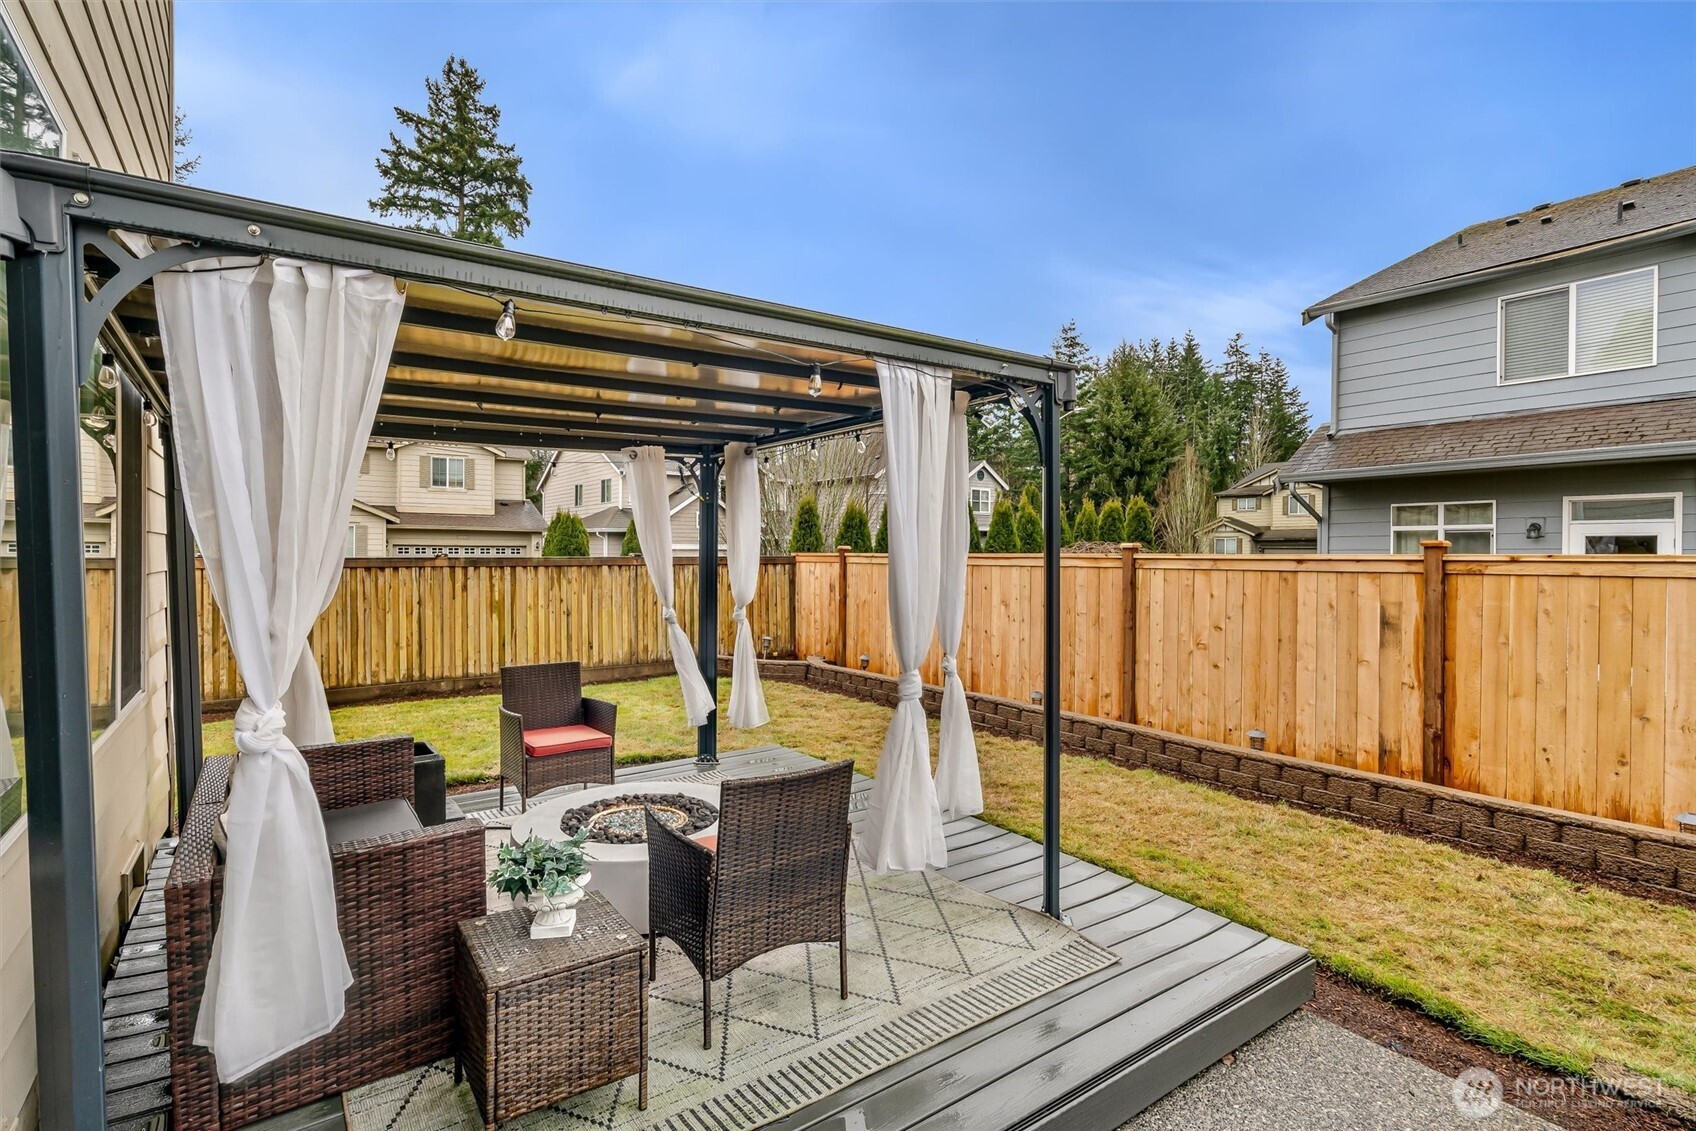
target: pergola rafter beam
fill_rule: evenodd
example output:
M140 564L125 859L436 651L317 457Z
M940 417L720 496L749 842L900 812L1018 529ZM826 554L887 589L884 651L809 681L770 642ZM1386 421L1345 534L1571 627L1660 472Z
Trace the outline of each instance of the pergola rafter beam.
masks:
M428 398L450 402L584 413L599 416L661 421L717 423L749 428L769 430L781 422L776 416L751 413L664 406L633 402L607 401L584 397L536 395L517 393L504 390L420 381L391 379L384 386L384 396Z

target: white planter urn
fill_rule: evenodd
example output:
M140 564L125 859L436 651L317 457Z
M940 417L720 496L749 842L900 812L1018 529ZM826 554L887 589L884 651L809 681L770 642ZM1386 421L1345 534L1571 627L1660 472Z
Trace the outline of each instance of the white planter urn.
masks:
M574 932L576 916L575 906L582 900L591 877L591 873L585 872L573 887L556 897L538 896L529 931L529 938L536 939L569 937Z

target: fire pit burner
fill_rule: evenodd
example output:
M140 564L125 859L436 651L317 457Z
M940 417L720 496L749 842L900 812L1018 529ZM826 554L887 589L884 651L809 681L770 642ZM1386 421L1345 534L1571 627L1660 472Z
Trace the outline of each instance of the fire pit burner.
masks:
M660 821L668 827L686 835L701 831L717 822L719 814L717 807L701 798L675 793L640 793L609 797L563 812L560 824L561 831L570 837L587 827L590 840L612 844L638 844L646 841L645 807L651 807Z

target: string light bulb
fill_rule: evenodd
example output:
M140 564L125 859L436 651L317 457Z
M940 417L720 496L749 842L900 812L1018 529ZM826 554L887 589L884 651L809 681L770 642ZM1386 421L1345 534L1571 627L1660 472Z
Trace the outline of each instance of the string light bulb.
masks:
M393 441L387 441L385 449L384 456L387 461L393 463L397 458L397 452L396 447Z
M144 427L151 428L155 426L157 422L157 417L149 401L144 400L141 418Z
M502 310L495 323L495 335L503 341L512 341L517 332L516 312L515 301L508 299L503 302Z
M821 396L823 388L822 370L818 364L814 363L811 368L811 373L807 387L808 395L815 397Z
M808 448L809 456L816 460L818 457L818 452L817 439L809 439Z
M856 433L855 438L856 442L855 447L857 453L862 455L866 453L867 449L866 441L862 433Z
M111 363L110 355L104 350L100 351L100 363L97 374L97 381L101 387L109 390L117 388L119 381L117 368Z

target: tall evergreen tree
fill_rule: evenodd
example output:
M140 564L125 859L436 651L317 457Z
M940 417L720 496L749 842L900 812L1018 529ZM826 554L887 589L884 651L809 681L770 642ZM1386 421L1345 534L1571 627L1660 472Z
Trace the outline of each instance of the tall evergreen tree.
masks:
M1099 541L1111 544L1121 544L1125 539L1124 506L1118 498L1111 498L1104 503L1099 511L1097 532Z
M383 179L383 192L368 203L379 216L399 216L419 229L499 247L505 237L519 238L527 228L531 184L521 171L522 160L513 146L499 140L500 109L482 98L485 82L466 60L450 55L438 79L426 79L427 105L423 113L394 107L399 125L413 136L405 141L394 131L375 166Z
M851 500L846 504L835 542L836 546L847 546L855 553L872 553L873 537L868 517L863 507L856 501Z
M888 508L886 503L881 509L880 516L873 545L873 553L888 553Z
M990 553L1014 553L1019 551L1019 541L1015 520L1015 513L1011 500L1004 496L996 502L992 514L991 521L984 540L984 551Z
M624 556L641 556L642 550L640 545L638 532L635 522L631 521L628 525L622 539L620 552Z
M815 553L825 551L824 538L816 498L809 496L802 500L797 509L789 549L789 553Z
M1064 465L1070 476L1072 494L1102 496L1152 491L1182 448L1182 434L1168 397L1150 372L1149 361L1131 346L1122 346L1080 392L1078 409L1063 420Z
M1139 543L1146 548L1152 549L1156 546L1154 518L1152 509L1146 499L1140 495L1133 495L1126 504L1125 511L1123 542L1130 543Z
M545 533L542 552L544 557L584 557L589 555L589 536L582 519L575 514L561 510L556 512Z
M1097 511L1092 499L1085 498L1079 509L1073 525L1074 540L1081 543L1093 543L1099 541L1099 529Z
M968 504L968 553L981 553L983 549L983 537L977 523L976 515Z
M1042 553L1044 549L1044 534L1041 517L1028 498L1022 498L1016 514L1015 526L1018 552L1025 553Z

